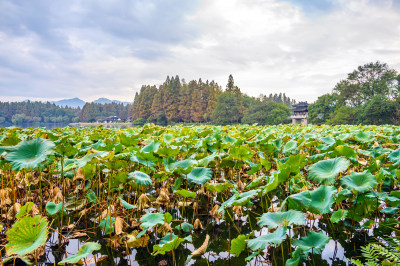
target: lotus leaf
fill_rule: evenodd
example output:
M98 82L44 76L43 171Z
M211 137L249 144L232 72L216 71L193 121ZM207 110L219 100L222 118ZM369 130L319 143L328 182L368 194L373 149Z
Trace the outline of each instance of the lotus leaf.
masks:
M110 216L106 216L103 220L100 221L99 226L104 233L106 234L110 234L115 231L114 230L115 218Z
M329 242L330 238L324 234L325 233L319 232L309 231L306 236L305 236L298 240L293 240L293 244L297 246L304 252L308 252L312 251L315 254L320 254L324 248L327 243Z
M26 216L20 220L14 223L12 227L6 233L8 239L8 243L5 247L8 255L16 254L21 256L29 253L35 250L46 243L48 230L47 232L48 223L47 220L39 215L33 216L35 217Z
M232 240L230 252L236 256L237 258L241 253L241 252L245 250L246 246L246 240L248 240L250 235L239 235L238 237Z
M121 203L124 208L129 210L137 207L136 206L136 205L129 204L129 203L122 199L122 197L117 198L119 199Z
M13 170L30 169L35 169L42 165L54 151L55 146L53 142L40 138L35 138L37 139L23 141L18 144L9 151L6 160L11 162Z
M269 234L262 235L254 239L248 240L248 247L253 250L257 250L259 249L264 250L267 246L274 245L279 245L286 237L286 227L279 227L272 233L267 233Z
M282 151L283 153L287 153L292 151L297 148L297 142L295 141L288 141L285 145Z
M368 191L377 186L376 177L369 172L365 171L363 172L354 172L347 176L343 177L340 181L342 185L352 190L354 190L360 193L363 193Z
M89 255L93 253L93 251L95 251L100 250L101 246L100 244L92 242L87 242L81 246L76 254L67 258L66 258L60 262L59 261L59 265L64 265L65 263L69 263L73 264L77 263L82 259L86 258Z
M298 211L292 210L290 210L286 212L277 212L273 213L273 212L264 213L259 219L258 223L261 227L266 226L270 229L272 229L276 228L280 226L284 226L286 227L293 224L298 225L304 225L306 221L303 213Z
M150 176L143 172L139 171L134 171L136 172L129 173L128 177L129 179L133 179L134 182L139 185L143 185L148 186L152 184L152 180L151 180Z
M200 167L194 167L193 169L187 176L188 181L192 183L203 185L209 180L212 178L212 172L210 168Z
M164 223L164 214L160 213L147 213L140 218L141 226L145 229L150 228L157 225L163 225Z
M330 219L332 223L338 223L341 219L345 218L348 212L347 210L339 209L332 214Z
M46 205L46 212L51 216L53 216L57 214L61 214L62 212L66 213L64 208L63 207L63 202L56 204L53 202L48 202Z
M336 158L332 159L329 159L321 161L318 162L309 167L309 177L314 181L327 185L333 184L334 181L336 176L341 172L346 171L349 166L349 161L343 158Z
M185 198L189 197L194 198L196 197L196 192L189 191L184 189L181 189L174 192L175 193Z
M175 227L175 229L179 230L183 230L182 231L187 233L192 231L194 227L192 226L194 225L184 222L180 224Z

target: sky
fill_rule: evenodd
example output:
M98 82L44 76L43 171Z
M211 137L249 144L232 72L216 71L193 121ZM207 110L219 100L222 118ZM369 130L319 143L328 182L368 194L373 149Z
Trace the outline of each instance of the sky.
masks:
M400 0L189 0L68 0L42 0L28 1L0 0L0 101L30 100L54 100L78 97L89 102L100 97L131 102L142 85L161 85L168 76L178 75L188 81L195 79L214 80L225 89L229 74L233 75L236 85L245 93L251 96L281 92L298 101L314 102L320 95L331 92L334 86L360 65L378 61L387 63L389 67L400 71Z

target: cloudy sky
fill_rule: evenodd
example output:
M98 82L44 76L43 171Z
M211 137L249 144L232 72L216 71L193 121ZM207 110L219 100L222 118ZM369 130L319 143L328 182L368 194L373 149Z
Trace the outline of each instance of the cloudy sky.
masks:
M318 96L331 91L335 84L358 66L374 61L386 62L391 67L400 71L400 0L140 0L51 0L20 1L10 0L0 0L0 101L33 99L50 100L77 97L89 101L102 97L132 102L135 93L144 84L162 84L167 75L178 75L188 81L193 79L214 80L224 87L230 73L242 91L252 96L280 92L299 100L314 101Z

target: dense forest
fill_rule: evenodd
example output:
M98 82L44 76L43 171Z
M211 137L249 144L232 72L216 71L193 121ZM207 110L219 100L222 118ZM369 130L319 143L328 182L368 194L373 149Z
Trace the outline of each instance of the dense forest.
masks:
M159 87L147 85L142 86L140 92L135 95L133 106L133 113L134 124L140 125L147 122L160 124L173 123L202 123L209 122L219 124L244 123L276 124L289 122L288 117L290 113L289 108L295 101L291 99L284 94L267 95L261 95L257 98L243 94L238 87L234 83L233 75L230 75L225 90L214 81L191 80L188 84L177 76L172 78L168 77L164 83Z
M132 111L131 112L132 105L124 105L121 103L110 103L104 104L90 103L86 103L82 109L78 108L60 107L51 103L25 101L23 102L0 102L0 123L9 123L16 124L36 122L53 123L89 122L94 122L100 119L110 116L119 116L123 122L131 115Z
M78 108L60 107L52 103L32 102L0 102L0 123L11 123L15 124L31 122L58 123L83 122L95 122L110 116L117 116L124 122L132 119L134 125L142 125L146 123L154 123L162 125L177 123L204 123L223 124L244 123L248 124L273 125L291 122L289 118L290 113L289 109L296 101L288 97L283 93L251 97L241 92L240 88L236 86L232 75L230 75L225 89L213 81L192 80L188 83L178 76L166 78L165 82L157 88L155 85L143 85L140 90L135 96L133 104L111 103L102 104L94 103L86 103L82 109ZM400 124L400 74L385 63L376 62L366 64L349 73L346 79L339 81L330 93L321 96L309 106L309 123L318 124Z
M104 104L92 103L86 103L83 107L81 113L80 111L79 120L81 122L95 122L101 119L111 116L116 116L120 118L124 122L131 116L132 112L132 104L125 105L122 103L108 103Z
M373 63L372 62L359 67L355 70L348 74L347 78L338 82L334 88L332 93L320 96L317 101L309 106L309 122L316 124L330 124L334 125L341 124L400 124L400 75L396 70L389 68L386 63L377 62Z

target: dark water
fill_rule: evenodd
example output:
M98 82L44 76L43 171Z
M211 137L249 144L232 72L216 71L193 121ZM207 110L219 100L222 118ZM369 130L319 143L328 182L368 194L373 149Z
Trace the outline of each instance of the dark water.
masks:
M203 230L199 232L191 232L193 243L186 242L181 244L175 251L175 257L176 265L184 265L187 258L194 250L201 246L205 239L207 234L211 236L207 251L203 256L192 259L187 265L285 265L285 261L290 258L290 253L295 249L290 243L289 235L293 240L306 234L308 230L321 231L331 237L330 241L325 247L322 253L310 256L305 263L300 265L349 265L348 258L360 255L360 247L372 241L374 233L381 234L381 232L367 231L358 229L347 235L338 233L337 228L351 228L351 224L347 221L342 221L332 226L327 217L320 220L307 220L305 227L293 228L289 231L286 240L279 246L266 248L262 254L248 262L244 259L252 253L248 250L242 252L238 258L228 253L229 245L229 239L235 239L239 234L238 229L240 234L247 235L254 232L254 237L268 233L268 228L256 229L257 218L262 212L261 208L256 208L250 212L244 211L245 216L238 217L234 213L230 212L235 222L222 220L216 222L205 212L199 212L199 217L203 225ZM111 246L107 235L102 235L101 230L96 230L97 224L85 220L88 224L86 228L91 228L88 232L88 237L77 239L72 239L60 248L58 248L58 235L56 231L51 235L46 247L46 253L39 261L39 265L53 265L68 256L76 254L80 246L89 241L101 244L102 248L95 255L97 264L95 264L93 256L87 256L86 261L87 265L173 265L173 259L171 254L153 256L151 254L155 239L153 233L150 237L148 248L129 248L128 251L122 247L115 249ZM193 212L189 209L185 210L185 215L181 216L180 209L169 209L174 219L183 220L193 224ZM181 238L190 235L182 233ZM173 222L172 227L178 224Z

